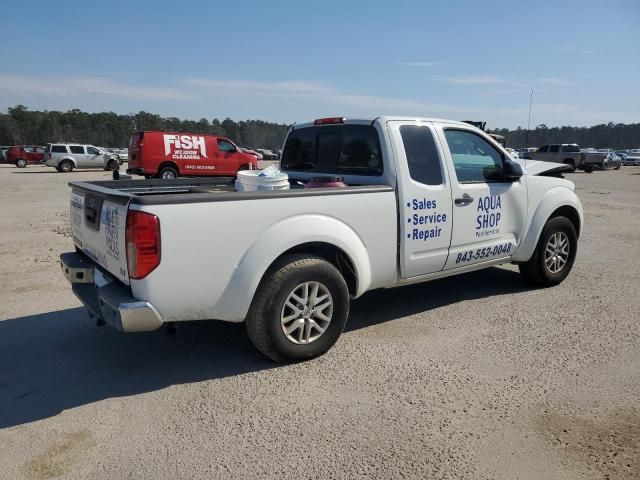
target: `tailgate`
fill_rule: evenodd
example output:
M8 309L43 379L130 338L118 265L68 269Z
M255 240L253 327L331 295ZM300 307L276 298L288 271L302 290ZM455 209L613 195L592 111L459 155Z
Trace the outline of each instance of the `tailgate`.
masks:
M125 242L126 220L129 198L121 196L113 196L80 188L73 187L70 202L70 216L72 235L74 244L84 253L119 280L128 285L129 281Z

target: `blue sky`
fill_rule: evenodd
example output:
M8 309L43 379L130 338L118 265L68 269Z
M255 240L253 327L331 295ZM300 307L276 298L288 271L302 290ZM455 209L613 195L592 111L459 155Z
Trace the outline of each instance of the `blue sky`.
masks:
M22 102L31 109L133 112L141 110L183 118L252 118L288 123L335 115L356 116L386 114L432 116L448 118L486 120L491 127L526 127L530 89L534 89L532 125L589 125L607 122L640 123L640 0L578 1L400 1L386 2L351 0L287 1L161 2L133 1L83 2L73 1L5 2L0 50L0 110Z

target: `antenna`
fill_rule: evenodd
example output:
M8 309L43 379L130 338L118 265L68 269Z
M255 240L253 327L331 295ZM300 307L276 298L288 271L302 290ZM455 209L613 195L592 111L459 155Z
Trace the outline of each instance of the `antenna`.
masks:
M530 94L529 113L527 126L525 147L528 148L529 146L529 135L530 125L532 106L533 93L534 91L532 87Z

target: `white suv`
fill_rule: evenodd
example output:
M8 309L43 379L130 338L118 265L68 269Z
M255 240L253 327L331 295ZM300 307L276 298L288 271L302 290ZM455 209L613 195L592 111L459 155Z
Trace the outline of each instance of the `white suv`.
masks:
M116 170L120 167L117 156L92 145L70 144L47 144L45 151L45 164L55 168L60 172L70 173L74 168L100 168L106 170Z

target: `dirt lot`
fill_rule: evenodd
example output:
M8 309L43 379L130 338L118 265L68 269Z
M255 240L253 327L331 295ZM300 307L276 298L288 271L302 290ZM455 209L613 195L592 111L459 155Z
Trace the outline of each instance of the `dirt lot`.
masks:
M109 178L107 172L75 172L65 176L45 167L16 168L2 164L0 174L0 479L109 478L424 478L507 479L640 478L640 167L572 176L584 205L586 224L575 269L564 284L548 290L530 290L511 265L397 290L372 292L354 303L346 333L329 353L316 361L290 366L277 366L261 358L249 343L242 326L208 322L181 326L174 337L162 331L127 335L93 325L58 270L57 255L72 248L67 223L69 180Z

